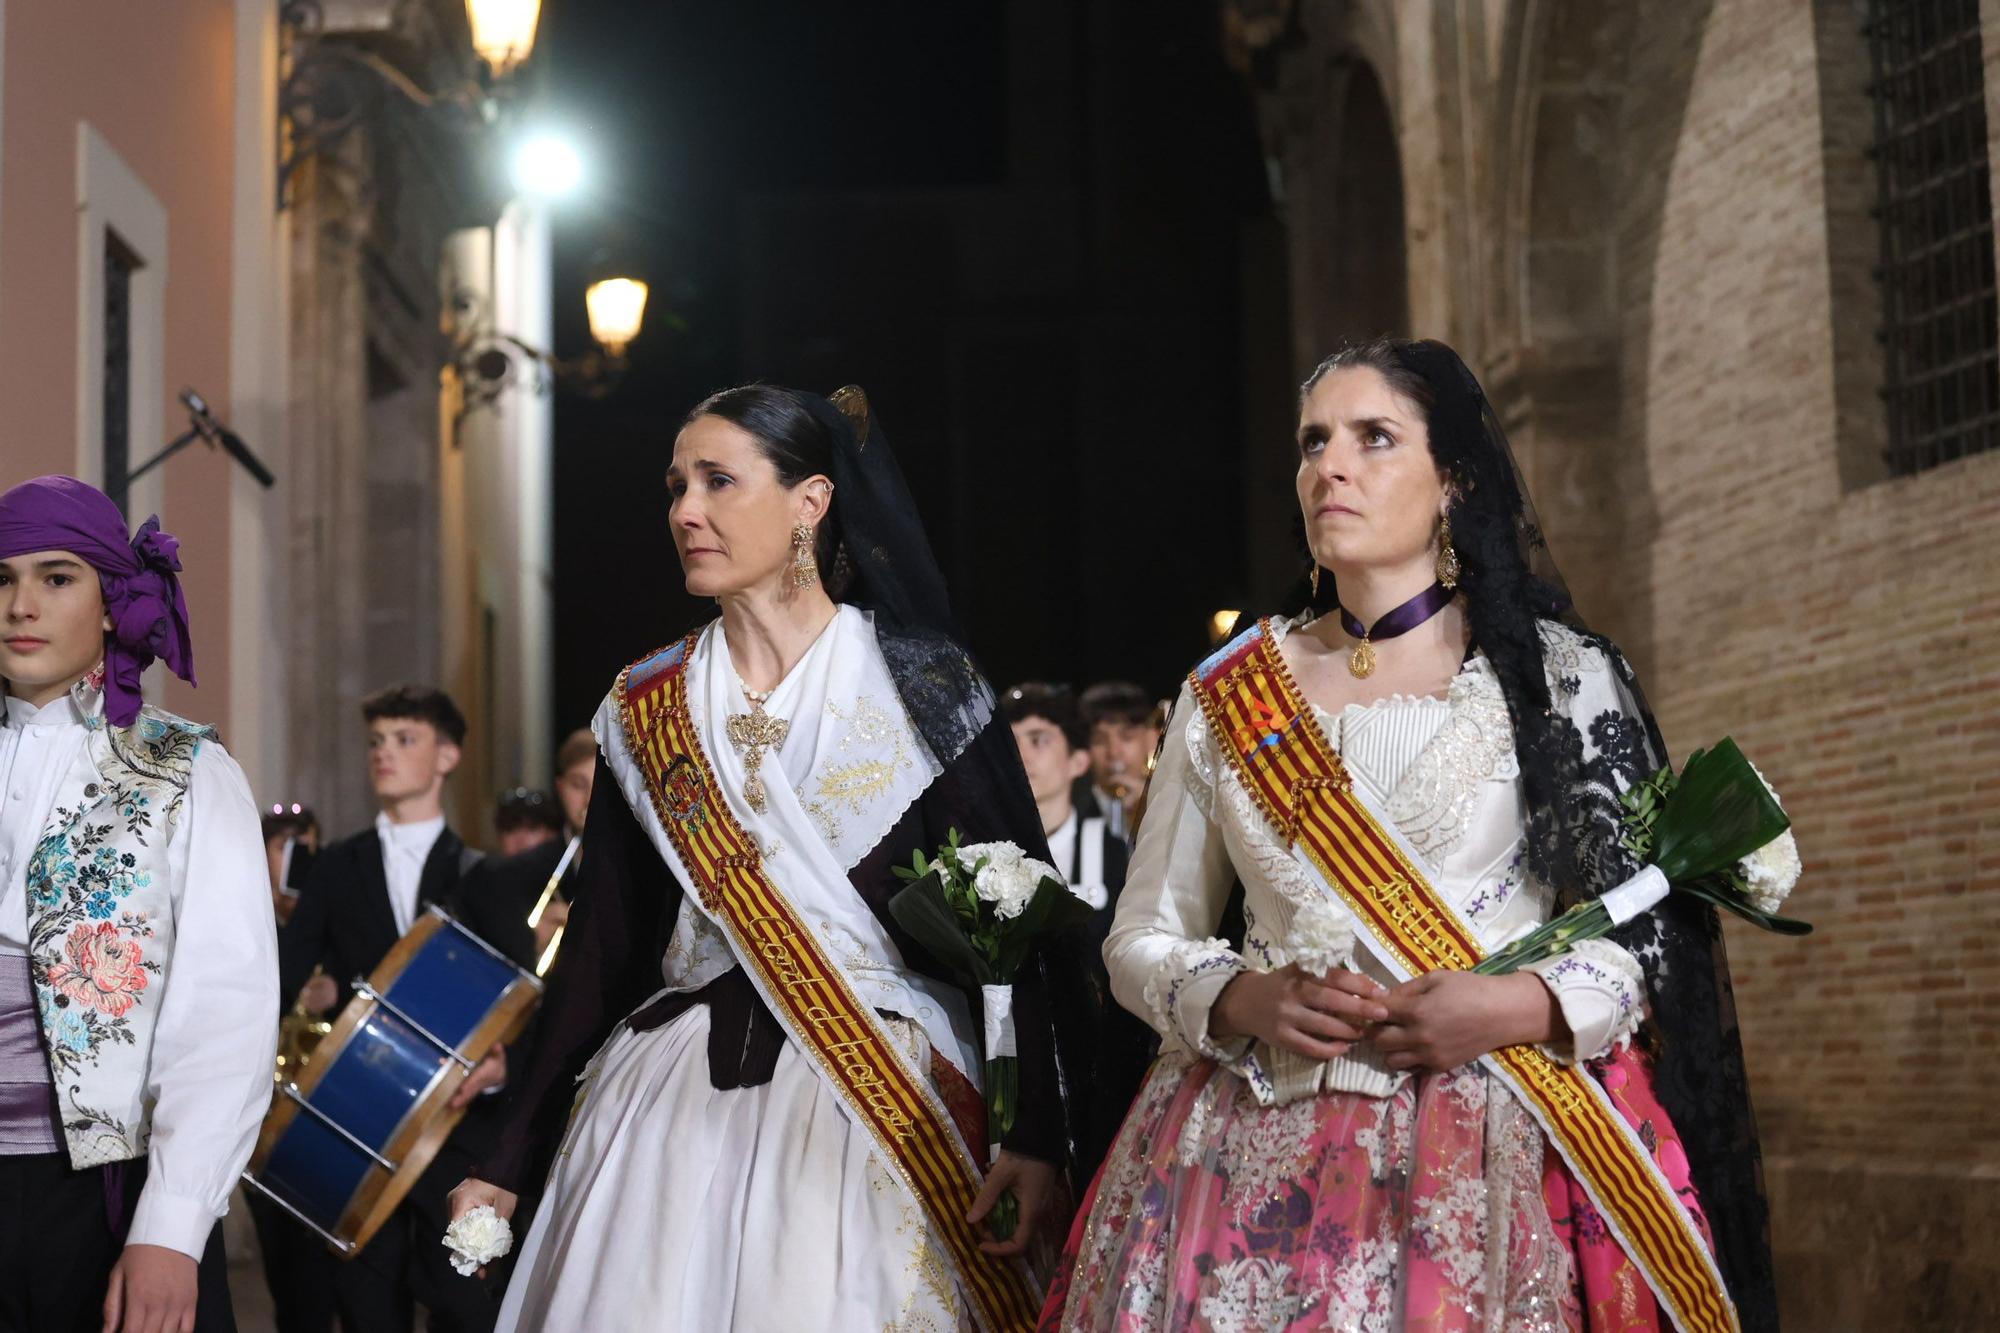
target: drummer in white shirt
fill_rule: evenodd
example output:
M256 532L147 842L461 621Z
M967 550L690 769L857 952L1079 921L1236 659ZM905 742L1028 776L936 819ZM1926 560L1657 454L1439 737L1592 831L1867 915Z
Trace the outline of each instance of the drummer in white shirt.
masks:
M208 730L140 700L139 675L157 657L192 684L193 664L176 542L149 519L134 539L108 496L70 477L41 477L0 494L0 668L7 716L0 732L0 1333L114 1329L142 1333L233 1328L218 1225L270 1098L277 1011L276 950L257 811L242 772Z
M360 705L367 732L370 783L379 810L373 826L327 845L316 858L280 940L281 988L312 1013L333 1013L349 1000L352 979L369 976L430 906L457 909L465 876L481 857L447 825L443 804L444 785L461 760L467 721L447 693L430 685L398 685L368 696ZM481 1333L494 1323L499 1293L493 1287L455 1273L439 1240L450 1220L446 1196L484 1150L493 1131L491 1099L475 1104L482 1093L502 1086L506 1070L505 1049L496 1044L463 1082L452 1105L472 1106L394 1213L356 1256L334 1268L334 1300L344 1329L392 1333L412 1328L416 1304L426 1307L431 1333Z

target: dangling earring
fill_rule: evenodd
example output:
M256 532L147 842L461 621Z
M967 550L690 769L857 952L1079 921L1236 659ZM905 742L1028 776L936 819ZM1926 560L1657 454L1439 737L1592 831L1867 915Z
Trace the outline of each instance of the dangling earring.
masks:
M813 548L814 528L801 522L792 529L793 563L791 581L794 589L802 590L811 586L819 580L819 572Z
M1435 568L1437 581L1448 590L1455 589L1463 572L1461 563L1452 541L1448 516L1441 516L1440 527L1440 546Z
M1316 602L1318 598L1321 568L1315 560L1309 578L1311 597Z

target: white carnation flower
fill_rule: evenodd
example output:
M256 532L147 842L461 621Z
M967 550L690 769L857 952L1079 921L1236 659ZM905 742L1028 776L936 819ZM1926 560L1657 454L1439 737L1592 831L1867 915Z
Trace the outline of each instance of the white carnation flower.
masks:
M1764 913L1776 913L1797 883L1802 873L1802 864L1793 834L1788 830L1738 863L1747 884L1751 903Z
M1011 841L964 845L957 850L960 863L967 866L980 865L973 877L973 891L978 897L995 905L996 915L1003 919L1017 918L1032 900L1044 878L1061 879L1054 867L1026 855L1022 848Z
M1766 913L1776 913L1800 879L1802 866L1794 837L1789 829L1776 839L1740 861L1737 867L1746 880L1752 905ZM1782 811L1782 801L1761 770L1752 765L1752 769Z
M443 1238L443 1242L452 1255L450 1263L461 1276L471 1276L481 1267L509 1253L513 1245L513 1236L508 1219L499 1217L491 1205L479 1205L452 1221Z
M1356 939L1351 915L1323 896L1315 896L1302 905L1294 917L1284 943L1285 952L1291 960L1315 975L1323 975L1332 970L1351 966Z

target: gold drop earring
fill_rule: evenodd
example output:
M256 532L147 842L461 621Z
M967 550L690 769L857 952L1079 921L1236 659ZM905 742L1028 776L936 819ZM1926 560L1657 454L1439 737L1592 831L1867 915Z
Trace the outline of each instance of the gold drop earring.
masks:
M792 573L791 580L794 589L801 590L811 587L819 578L819 572L813 548L814 530L810 525L800 523L794 527L791 534L793 551Z
M1447 589L1455 589L1463 572L1461 562L1452 542L1451 531L1448 516L1440 516L1440 547L1435 566L1436 580Z

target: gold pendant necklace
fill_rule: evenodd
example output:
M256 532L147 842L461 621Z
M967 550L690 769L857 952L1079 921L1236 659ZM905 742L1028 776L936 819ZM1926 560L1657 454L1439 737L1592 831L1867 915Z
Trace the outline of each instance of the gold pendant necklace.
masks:
M1374 673L1377 664L1374 640L1395 638L1422 624L1440 611L1453 600L1452 588L1441 582L1434 582L1430 588L1377 619L1373 625L1364 625L1343 606L1338 608L1342 629L1357 642L1351 652L1348 665L1352 676L1365 679Z
M726 733L732 745L743 757L747 774L743 791L746 802L755 813L763 814L767 807L767 790L760 771L766 751L781 746L789 735L789 720L765 712L764 706L771 696L769 692L754 691L743 685L743 691L750 704L751 712L747 714L731 714L726 721Z
M1352 650L1348 663L1351 674L1357 678L1366 678L1372 675L1376 668L1376 658L1373 645L1364 637Z

